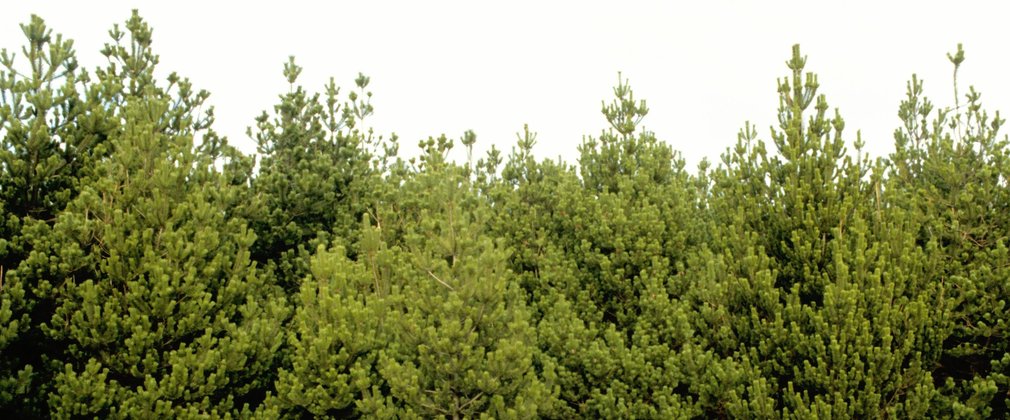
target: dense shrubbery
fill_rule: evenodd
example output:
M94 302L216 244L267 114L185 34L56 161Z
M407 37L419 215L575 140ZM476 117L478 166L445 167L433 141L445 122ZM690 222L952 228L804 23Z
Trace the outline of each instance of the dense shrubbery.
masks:
M12 418L325 417L679 418L684 417L830 418L1007 417L1010 400L1010 317L1006 303L1010 289L1010 160L999 114L987 115L974 88L954 107L933 107L914 75L899 109L894 152L884 159L862 153L862 139L846 137L845 122L829 107L797 46L779 83L779 120L766 143L748 123L720 161L690 170L669 145L637 127L649 110L621 79L603 113L611 128L581 143L577 165L533 158L536 135L525 128L507 157L494 147L487 156L460 164L447 158L455 142L443 136L422 141L419 159L397 158L397 139L380 137L362 127L373 110L366 76L355 80L356 89L343 96L333 81L317 94L298 85L299 68L292 59L283 69L291 88L248 132L258 145L257 158L241 154L213 131L213 112L199 112L208 95L175 74L158 80L149 26L135 14L103 49L108 65L90 72L79 67L71 43L52 33L38 17L23 26L27 41L23 55L1 54L0 92L0 413ZM477 138L469 131L459 141L469 152ZM965 58L960 48L949 57L956 71Z

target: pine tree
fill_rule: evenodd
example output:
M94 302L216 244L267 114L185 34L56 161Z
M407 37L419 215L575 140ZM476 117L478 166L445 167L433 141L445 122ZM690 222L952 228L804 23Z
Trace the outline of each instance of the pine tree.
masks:
M573 168L549 162L535 162L529 153L536 138L527 130L520 135L518 148L502 170L501 191L492 195L497 211L496 229L517 248L513 262L540 320L537 327L541 348L558 363L558 379L565 404L558 417L680 417L695 413L690 400L697 395L685 386L679 357L707 357L683 349L692 342L687 316L677 298L686 284L679 275L696 231L687 225L695 216L695 184L674 152L648 131L639 131L639 124L648 111L644 102L637 101L623 78L614 90L616 100L602 109L611 128L596 139L590 138L580 147L579 178Z
M33 250L23 232L51 224L54 218L81 189L80 178L89 174L95 163L107 154L107 138L118 126L105 105L109 102L103 93L110 83L103 80L93 82L87 72L79 68L72 42L53 32L39 16L32 16L30 22L21 26L27 42L20 57L3 49L0 55L0 190L0 328L0 412L11 410L15 416L38 416L44 394L38 390L46 381L39 373L46 350L38 325L52 308L38 296L33 285L19 281L12 273Z
M159 86L152 74L158 59L151 51L151 28L135 13L127 23L128 45L120 43L126 34L114 27L113 40L103 51L111 63L97 74L99 82L92 90L107 113L100 118L115 125L104 144L111 153L78 178L80 191L49 223L37 223L24 230L24 240L32 251L9 276L47 304L32 317L41 335L40 350L48 386L35 389L34 410L42 409L47 400L51 416L166 417L231 414L262 398L270 383L261 380L273 365L274 352L280 344L279 322L287 309L251 264L248 251L254 238L243 219L232 216L244 195L234 182L245 175L219 172L216 165L225 157L224 171L248 171L249 162L208 129L213 115L196 113L207 92L193 92L188 81L172 74L167 87ZM203 135L202 145L193 145L196 135Z
M373 111L368 78L360 74L345 97L332 80L317 94L297 84L302 69L291 58L283 69L290 88L248 131L259 147L259 166L215 133L208 94L175 73L159 78L150 27L135 11L101 51L109 62L89 73L78 66L72 42L54 34L38 16L21 27L28 42L18 55L0 50L0 416L15 418L338 417L475 418L907 418L1002 418L1010 411L1010 344L1006 303L1010 289L1009 140L999 134L1005 120L984 110L978 91L957 91L964 50L947 55L954 66L955 105L940 110L925 97L922 82L914 75L900 108L893 155L871 161L858 134L850 141L838 110L832 114L797 45L778 84L778 122L766 144L748 122L715 167L704 160L692 174L676 151L642 126L649 110L620 75L612 102L602 104L609 128L582 141L575 164L534 158L537 135L525 126L507 159L495 148L474 164L475 133L464 132L465 165L448 160L454 142L444 136L420 141L421 157L405 161L396 156L396 138L385 141L362 124Z
M291 367L281 369L276 386L278 398L272 402L280 410L289 414L310 414L317 417L347 417L356 413L356 404L365 394L382 385L376 366L379 351L388 343L383 327L383 305L377 304L381 297L375 288L374 277L365 264L350 260L341 245L331 249L321 248L312 256L310 277L302 283L298 297L298 307L289 327L288 339L291 350Z
M331 78L322 94L308 92L296 82L302 70L291 57L284 67L284 74L290 86L289 92L280 96L280 103L274 107L273 115L263 112L256 120L256 131L249 129L248 133L255 138L262 159L253 186L259 208L252 217L258 238L254 248L254 259L261 264L274 266L274 274L288 290L298 290L297 283L307 272L310 252L318 245L327 244L331 234L341 238L347 246L355 243L355 235L374 177L379 171L373 158L396 155L395 138L388 143L362 127L362 120L372 113L371 92L366 91L370 79L362 74L355 80L356 90L349 93L347 102L341 102L340 90Z
M919 417L928 413L929 401L937 395L930 372L944 334L942 297L929 281L930 261L909 233L916 220L900 209L891 209L881 187L883 166L879 161L873 167L860 152L861 140L857 138L855 160L846 154L842 137L844 122L839 115L826 119L827 102L815 93L819 85L815 75L803 75L805 60L796 46L788 65L792 74L780 83L779 129L771 132L780 156L770 157L752 129L746 127L736 148L724 156L724 165L712 174L713 185L708 203L712 239L692 265L698 268L691 296L702 322L698 330L720 357L736 359L748 370L722 395L726 402L711 408L738 415L801 417ZM805 111L812 104L815 112L808 118Z
M164 417L186 415L224 415L240 408L237 404L270 384L260 383L280 344L280 320L287 309L251 264L248 256L253 236L242 219L225 217L225 206L236 192L221 177L205 173L213 170L213 161L192 151L192 137L164 134L167 103L151 97L127 101L125 131L111 140L116 152L99 166L96 180L58 216L51 233L40 239L31 257L19 269L19 276L39 278L40 289L48 289L58 302L53 315L42 327L47 336L67 349L54 357L63 367L56 375L48 404L54 416L95 415L106 417Z
M318 253L313 260L313 277L303 282L300 305L292 335L293 371L282 373L278 387L281 404L303 408L316 416L356 414L381 417L468 418L483 416L530 419L551 409L551 391L537 374L535 336L524 302L506 265L507 252L483 231L488 210L465 178L466 170L444 161L450 142L444 138L425 142L426 153L415 172L383 184L389 189L399 191L394 200L375 203L373 219L366 217L357 261L350 261L340 247Z
M1010 291L1010 269L1007 265L1010 198L1005 184L1010 170L1007 157L1008 143L999 133L1004 121L997 112L992 118L983 108L980 94L972 87L964 97L966 104L957 95L957 72L965 57L960 44L956 53L947 55L954 67L955 107L938 109L923 95L923 82L914 76L908 84L908 91L899 111L903 126L895 132L896 149L891 158L893 166L890 188L903 194L897 204L910 210L918 217L917 241L938 263L930 273L949 301L950 310L944 318L952 332L943 343L943 354L934 372L938 384L942 385L943 396L936 402L936 415L966 417L1000 417L1006 415L1010 406L1010 345L1006 304Z

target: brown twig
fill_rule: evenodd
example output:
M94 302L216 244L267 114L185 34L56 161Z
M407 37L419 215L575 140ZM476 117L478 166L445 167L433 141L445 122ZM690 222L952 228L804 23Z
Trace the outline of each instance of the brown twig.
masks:
M432 272L430 270L426 270L429 275L438 282L442 285L449 289L449 290L454 291L453 287L447 283L443 281Z

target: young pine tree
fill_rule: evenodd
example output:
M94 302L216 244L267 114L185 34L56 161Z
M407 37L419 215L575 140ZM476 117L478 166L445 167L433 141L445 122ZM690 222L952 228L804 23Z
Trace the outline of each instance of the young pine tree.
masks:
M309 254L319 245L326 245L332 235L340 238L346 246L355 244L355 234L379 169L373 163L381 139L361 128L361 121L372 113L371 92L366 91L370 79L361 75L354 81L358 90L348 93L348 101L341 104L340 91L331 79L323 94L313 94L296 84L302 69L291 59L284 65L284 74L290 86L289 92L281 96L271 115L265 112L257 118L256 131L249 129L249 135L255 138L261 158L259 173L253 180L253 189L258 209L253 216L253 226L258 238L254 247L254 259L262 265L272 267L274 274L287 290L298 290L297 282L308 272ZM395 143L388 143L382 152L395 155Z
M827 119L825 97L816 95L817 76L803 74L805 61L796 46L788 65L792 74L780 83L779 129L771 132L780 156L770 157L748 126L736 148L724 156L724 165L712 174L713 185L707 201L710 237L694 262L689 300L696 309L698 332L717 355L737 361L744 373L712 396L714 404L706 409L710 415L808 417L922 417L928 412L931 399L937 395L930 372L943 336L943 298L929 282L930 261L910 233L918 221L902 210L890 208L882 184L882 164L871 166L860 153L857 138L855 160L846 154L842 134L844 123L838 115ZM714 373L701 371L699 383Z
M529 154L535 137L527 130L520 138L518 148L503 169L499 190L491 190L496 213L495 230L517 249L511 263L520 276L538 320L537 328L541 349L558 364L557 373L563 405L553 414L559 417L679 417L697 414L690 400L697 396L685 386L680 357L706 357L683 349L692 339L687 317L677 298L686 284L679 275L694 233L688 223L695 218L694 183L671 148L637 126L648 111L643 102L636 101L624 79L615 89L615 101L602 109L612 128L596 139L590 139L580 147L579 174L575 169L551 162L536 163Z
M262 382L281 343L280 323L286 309L274 288L265 282L249 259L249 249L254 238L243 219L225 217L227 206L237 192L220 174L214 174L213 161L194 151L191 136L164 134L167 102L145 98L127 101L125 130L111 140L116 151L96 171L96 179L58 216L51 232L40 238L33 253L19 269L21 278L38 278L39 287L54 296L55 312L42 327L48 338L65 349L52 357L62 367L55 376L48 401L53 416L98 416L116 418L194 416L236 414L244 402L254 402L270 384Z
M340 247L318 253L312 264L313 277L303 281L300 306L294 319L292 371L282 373L278 387L281 404L320 416L354 414L378 417L437 418L532 418L549 412L553 398L550 390L538 374L535 334L521 294L506 263L508 253L484 231L489 211L459 167L444 161L449 142L444 138L426 143L427 151L420 164L420 172L385 184L398 192L394 200L377 203L363 230L357 260L349 260Z
M82 180L89 177L96 163L109 153L108 137L120 128L110 93L120 90L124 79L101 74L94 81L86 70L79 68L72 42L53 32L39 16L32 16L30 22L21 26L27 42L20 54L3 49L0 53L0 194L0 356L0 412L8 412L16 416L39 416L44 405L46 376L40 369L51 350L39 327L51 315L52 303L39 294L34 283L17 280L16 269L32 251L32 244L26 233L51 226L56 216L82 189Z
M943 318L951 332L943 343L942 358L937 362L933 375L943 394L936 402L933 415L967 417L1004 417L1010 406L1010 323L1006 303L1010 297L1010 268L1007 264L1010 232L1010 192L1006 189L1010 166L1006 136L999 137L1004 121L998 112L991 118L982 106L980 93L970 88L962 104L957 91L957 72L964 59L964 53L959 44L957 53L947 55L954 66L955 107L937 110L923 94L923 84L915 75L908 84L908 91L899 111L903 126L895 132L896 149L892 157L892 174L888 187L900 195L896 205L906 208L917 217L917 243L938 262L929 274L948 301L950 310Z
M253 237L244 220L233 216L244 192L233 182L244 175L216 170L219 157L231 157L224 171L249 169L245 160L206 128L212 117L195 111L208 94L192 91L188 81L170 74L167 88L159 85L152 74L158 58L151 51L151 30L135 13L127 23L129 43L120 43L126 34L115 27L111 33L115 41L103 50L111 63L97 73L100 83L94 88L106 113L102 119L117 124L104 143L111 153L78 179L80 192L48 223L36 223L23 231L32 252L9 276L33 292L46 306L32 315L42 338L40 350L48 386L33 390L40 401L48 402L49 415L56 417L91 416L110 418L216 416L250 413L271 384L262 378L271 370L280 338L280 322L286 310L275 289L264 281L248 258ZM203 145L193 145L196 135L203 135Z

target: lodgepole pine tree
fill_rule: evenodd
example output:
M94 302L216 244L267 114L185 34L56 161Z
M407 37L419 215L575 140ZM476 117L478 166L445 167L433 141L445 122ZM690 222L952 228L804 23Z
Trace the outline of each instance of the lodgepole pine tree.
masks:
M269 265L286 289L296 291L298 281L308 272L308 254L321 244L327 244L330 236L340 237L347 246L355 243L355 234L376 174L379 154L384 152L387 157L396 154L395 137L386 143L361 126L363 119L372 114L371 92L366 91L370 79L361 74L355 81L356 90L349 93L347 102L341 103L340 90L331 78L323 93L309 93L296 82L302 70L291 57L284 67L284 74L290 86L289 92L283 95L271 114L264 112L256 120L256 130L249 129L248 134L256 140L261 158L259 173L253 180L253 188L259 209L253 216L253 225L258 237L254 250L254 259L262 265ZM374 149L385 146L381 151Z
M535 334L525 306L506 263L507 252L484 232L488 209L465 177L466 170L444 161L451 143L443 137L423 143L427 150L415 172L384 185L399 191L394 200L379 202L365 222L356 261L349 260L340 247L317 253L312 262L313 277L303 282L292 334L292 371L282 373L278 386L280 404L303 409L316 416L357 414L369 417L442 418L531 418L551 411L552 393L538 374Z
M955 107L938 109L924 96L922 81L913 76L899 111L902 125L895 133L896 148L891 157L893 169L889 187L902 194L897 204L910 210L918 217L917 240L939 262L931 274L950 303L950 311L944 317L952 331L943 343L942 355L933 373L944 394L936 402L934 415L962 417L1006 417L1010 404L1010 340L1007 302L1010 297L1010 269L1007 265L1010 197L1006 184L1010 171L1007 138L999 134L1004 121L997 112L992 118L982 106L980 94L972 86L963 98L957 97L957 72L964 59L964 52L959 44L957 52L947 55L954 67Z
M126 102L124 131L111 139L115 152L97 168L95 181L59 215L50 233L38 240L35 251L18 270L23 277L38 276L41 289L48 289L57 303L53 316L41 327L49 338L66 349L53 358L62 365L50 392L49 405L53 416L97 416L113 418L200 416L220 416L252 408L241 403L255 402L256 394L270 386L262 382L281 343L280 324L287 307L248 260L253 236L242 219L225 217L225 211L237 192L220 174L214 174L213 161L194 151L191 136L165 134L167 102L151 98L140 98Z
M158 59L151 51L151 30L135 11L123 32L116 26L110 33L115 41L102 51L110 59L109 66L96 72L99 82L89 93L101 98L102 121L115 124L103 144L112 152L79 178L80 193L48 223L37 223L23 230L31 252L10 276L47 304L32 317L42 335L41 349L47 385L36 390L34 405L47 400L50 417L89 416L120 418L198 416L219 416L250 412L271 384L261 379L272 366L285 306L250 263L248 250L254 238L242 218L232 217L244 194L235 183L252 166L209 129L213 114L196 112L208 94L193 91L189 82L172 73L167 87L160 86L152 75ZM216 168L220 158L226 158L223 174ZM201 146L193 145L196 134L204 137Z
M589 139L580 148L580 180L574 169L550 162L535 162L529 154L535 138L527 129L520 137L518 147L503 169L499 192L492 195L497 210L495 228L517 248L512 262L540 319L537 327L541 349L558 363L558 380L565 405L558 410L558 417L679 417L697 414L691 401L697 397L697 390L687 390L680 367L681 359L707 356L683 349L692 342L688 318L677 298L686 284L679 275L695 233L688 223L695 218L695 184L674 152L648 132L636 130L648 110L643 102L637 102L623 78L614 90L615 100L602 110L612 128L596 139Z
M826 119L827 104L823 96L816 96L817 76L803 74L805 59L794 46L792 59L786 62L793 74L779 83L780 100L779 129L771 132L780 157L770 157L748 126L736 148L724 156L724 166L715 171L708 201L711 239L692 264L698 269L690 298L699 316L699 332L720 357L736 359L749 368L742 380L726 388L719 403L709 412L736 416L829 417L921 417L928 413L930 402L937 394L930 371L945 333L942 318L946 311L940 289L930 282L931 263L924 249L917 247L911 231L918 221L900 208L890 208L882 186L883 164L871 165L860 152L861 142L857 137L855 160L846 154L841 134L845 124L839 115ZM813 116L804 112L814 104Z
M47 381L40 369L49 350L38 326L51 312L51 304L40 297L32 284L19 281L15 272L19 265L33 250L25 232L53 224L54 218L81 189L81 178L89 175L95 163L108 154L107 138L118 126L105 93L115 82L104 80L92 81L87 71L79 68L72 42L53 32L40 17L32 16L30 22L20 26L27 42L20 54L3 49L0 53L0 197L0 357L0 411L17 417L40 416L45 394L41 390Z

